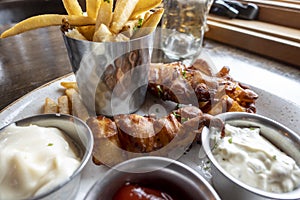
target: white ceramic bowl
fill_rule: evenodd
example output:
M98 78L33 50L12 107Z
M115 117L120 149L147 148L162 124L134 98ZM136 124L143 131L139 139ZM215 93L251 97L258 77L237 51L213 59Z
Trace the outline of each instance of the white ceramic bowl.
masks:
M103 178L96 182L87 195L85 199L88 200L106 200L111 199L118 190L120 188L125 185L126 182L135 183L141 185L146 185L151 188L153 187L156 189L163 191L177 199L183 199L208 200L206 199L215 200L220 200L220 198L209 183L205 179L192 169L184 164L168 158L149 156L135 158L121 163L106 173Z
M68 200L74 200L76 196L79 189L81 173L88 161L91 156L93 145L93 138L92 133L88 126L84 122L77 118L69 115L55 114L44 114L30 117L14 122L18 126L27 126L31 124L36 125L43 127L55 127L62 130L72 141L78 149L80 153L81 162L80 165L70 177L59 185L50 190L43 194L38 195L29 199L30 200L51 200L55 199ZM4 126L0 131L4 128Z
M250 186L236 179L223 169L214 157L211 151L211 147L209 133L213 126L209 129L205 129L202 134L203 149L212 163L212 182L214 187L219 194L221 198L225 200L230 199L241 199L245 200L264 199L300 199L300 188L288 193L273 193L264 191ZM215 116L224 122L234 126L260 127L262 136L264 137L288 155L294 159L299 167L300 163L300 135L277 122L273 120L263 116L255 114L235 112L228 112Z

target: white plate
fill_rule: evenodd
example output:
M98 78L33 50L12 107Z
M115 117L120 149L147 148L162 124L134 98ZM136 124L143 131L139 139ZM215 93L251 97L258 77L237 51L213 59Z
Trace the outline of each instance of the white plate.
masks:
M75 81L75 77L74 74L68 74L45 85L29 93L2 110L0 114L0 128L16 120L36 114L42 113L43 106L46 96L56 100L63 92L63 88L60 86L60 82L65 81ZM271 118L285 125L299 134L300 126L300 107L294 103L262 90L261 89L252 87L252 89L260 96L256 104L257 108L257 113ZM97 166L93 164L91 159L83 171L80 189L77 198L78 200L82 200L88 191L95 182L96 180L100 179L107 170L106 166ZM200 145L195 144L191 150L180 158L181 161L196 169L209 180L209 177L200 170L198 166L200 164L199 153Z

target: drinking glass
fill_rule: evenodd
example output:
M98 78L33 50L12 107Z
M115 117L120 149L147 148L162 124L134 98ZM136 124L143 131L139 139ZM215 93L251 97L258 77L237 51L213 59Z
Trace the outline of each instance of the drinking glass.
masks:
M165 11L162 20L162 31L161 35L162 39L161 44L161 48L167 57L172 60L181 60L187 64L192 64L195 59L200 55L202 47L202 42L206 27L206 18L212 2L212 0L164 0L163 4Z

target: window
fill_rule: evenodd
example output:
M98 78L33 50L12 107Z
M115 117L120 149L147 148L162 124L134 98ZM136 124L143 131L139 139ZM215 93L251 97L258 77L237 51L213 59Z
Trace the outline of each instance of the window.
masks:
M281 61L300 67L300 1L296 0L243 0L242 3L254 3L259 6L259 13L257 19L253 20L231 19L211 14L208 17L208 24L209 30L206 34L207 38L231 45Z

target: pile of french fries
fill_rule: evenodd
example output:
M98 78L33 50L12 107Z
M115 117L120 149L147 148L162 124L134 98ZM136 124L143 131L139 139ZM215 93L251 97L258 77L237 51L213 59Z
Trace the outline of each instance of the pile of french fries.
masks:
M56 113L73 115L85 121L90 117L88 111L82 102L79 93L78 87L76 82L60 82L61 86L65 89L63 94L58 97L57 100L47 97L45 99L43 111L44 114Z
M30 30L50 26L61 26L67 24L71 27L76 27L65 34L76 39L93 41L98 42L124 41L143 36L152 32L158 24L165 9L159 6L162 4L162 0L116 0L118 1L110 0L86 0L86 12L84 12L77 0L62 0L68 15L51 14L47 14L35 16L25 19L1 34L0 38L4 38L16 35Z

